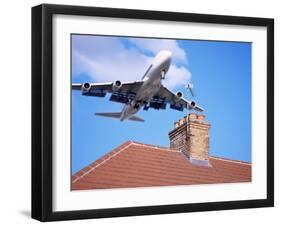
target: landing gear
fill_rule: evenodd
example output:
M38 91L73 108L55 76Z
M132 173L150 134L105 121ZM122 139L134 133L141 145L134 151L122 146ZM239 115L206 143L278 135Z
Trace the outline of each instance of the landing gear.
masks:
M140 105L138 103L134 105L134 109L139 109Z
M164 80L165 78L165 71L163 69L161 72L161 79Z
M149 107L147 103L146 102L143 108L143 110L147 111L149 108Z

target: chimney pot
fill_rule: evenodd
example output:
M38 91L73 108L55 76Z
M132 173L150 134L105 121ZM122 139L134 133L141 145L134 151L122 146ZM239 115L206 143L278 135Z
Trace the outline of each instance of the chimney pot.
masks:
M194 121L198 118L197 117L196 113L190 113L188 116L189 121Z
M205 115L197 115L197 118L199 122L203 122L205 118Z

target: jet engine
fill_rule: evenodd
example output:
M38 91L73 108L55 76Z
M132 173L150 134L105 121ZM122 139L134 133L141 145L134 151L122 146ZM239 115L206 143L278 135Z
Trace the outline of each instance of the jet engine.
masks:
M177 98L180 99L183 95L181 94L183 93L179 91L179 92L176 93Z
M113 85L113 89L114 91L118 91L122 86L122 85L121 81L118 80L114 82Z
M178 91L176 94L176 95L173 102L175 103L171 104L170 103L170 108L180 111L183 111L184 108L182 104L180 102L182 101L180 101L183 95L182 92Z
M196 104L193 100L191 103L191 107L195 107L196 105Z
M82 91L85 93L87 93L91 88L91 87L90 83L89 83L85 82L87 83L83 83L82 87Z
M189 107L189 109L194 109L196 107L196 103L193 101L191 101Z

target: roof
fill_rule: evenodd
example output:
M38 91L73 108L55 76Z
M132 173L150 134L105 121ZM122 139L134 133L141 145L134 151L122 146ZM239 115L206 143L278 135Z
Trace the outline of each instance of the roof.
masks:
M251 182L251 163L220 158L210 156L209 161L211 166L203 166L192 164L183 153L177 150L139 143L137 142L128 141L81 170L72 176L72 190L98 189L105 188L145 187L156 186L188 185L195 184L229 183L240 182Z

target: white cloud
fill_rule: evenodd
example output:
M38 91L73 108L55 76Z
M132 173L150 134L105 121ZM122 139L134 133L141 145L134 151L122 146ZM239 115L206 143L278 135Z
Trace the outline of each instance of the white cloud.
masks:
M130 41L131 42L135 44L137 48L151 52L155 54L162 50L167 50L172 52L173 59L177 60L181 62L186 63L187 61L187 56L185 52L178 44L175 40L157 39L134 38L133 38L131 38Z
M152 59L149 57L142 54L136 49L130 49L126 48L118 38L111 37L81 36L74 39L73 42L74 46L73 51L73 73L76 74L86 73L96 82L103 82L119 80L135 80L140 79L149 65Z
M84 73L91 77L94 82L105 82L118 80L125 81L140 80L154 57L145 55L145 53L140 51L141 48L156 54L159 51L156 49L163 50L160 46L164 44L170 48L169 50L174 49L172 58L176 52L178 60L182 59L185 63L186 56L184 50L179 48L176 41L168 40L161 40L161 43L153 45L147 41L142 43L143 44L138 43L138 49L130 45L126 45L120 41L120 39L113 37L91 36L78 36L73 39L73 62L72 69L74 74L78 76L82 73ZM163 83L167 88L174 89L178 86L187 85L185 84L191 80L191 74L187 68L183 66L179 66L172 64ZM129 39L130 42L135 39ZM142 39L137 39L141 41Z
M143 75L150 62L152 59L143 55L141 55L128 51L123 51L122 55L117 54L114 56L108 56L96 58L91 58L76 51L73 52L73 56L76 60L77 64L79 64L79 68L74 67L74 73L86 73L96 82L105 82L118 80L125 81L139 80Z
M171 65L164 81L163 82L164 86L165 86L173 90L179 86L185 86L191 79L191 74L189 71L189 70L182 66L179 67L175 65Z

